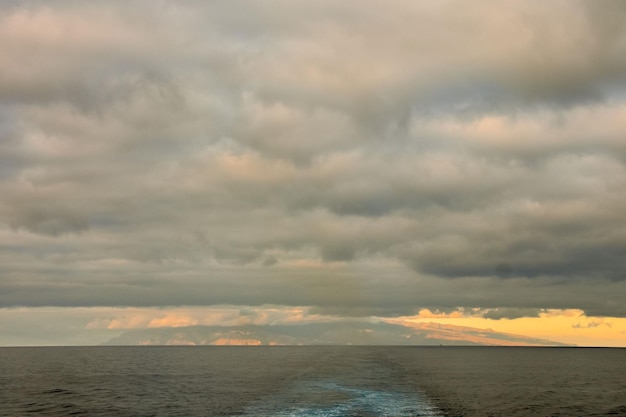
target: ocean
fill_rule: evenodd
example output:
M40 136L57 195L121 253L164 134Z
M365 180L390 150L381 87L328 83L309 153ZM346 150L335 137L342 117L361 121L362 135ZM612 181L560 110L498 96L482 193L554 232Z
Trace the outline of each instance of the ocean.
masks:
M334 346L194 347L76 347L0 348L0 416L240 416L321 417L428 416L432 417L489 416L626 416L626 349L597 348L443 347Z

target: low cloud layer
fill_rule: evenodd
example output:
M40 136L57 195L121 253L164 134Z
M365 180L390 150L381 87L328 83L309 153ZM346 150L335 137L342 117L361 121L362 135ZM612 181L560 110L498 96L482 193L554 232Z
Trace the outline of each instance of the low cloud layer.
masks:
M351 316L405 316L426 308L450 312L460 307L493 309L493 318L532 316L542 309L581 309L589 316L626 316L626 139L626 4L619 1L556 1L542 4L511 1L462 3L409 1L342 3L336 1L239 1L161 5L141 1L92 3L23 1L0 3L0 306L165 306L258 305L307 306L318 313Z

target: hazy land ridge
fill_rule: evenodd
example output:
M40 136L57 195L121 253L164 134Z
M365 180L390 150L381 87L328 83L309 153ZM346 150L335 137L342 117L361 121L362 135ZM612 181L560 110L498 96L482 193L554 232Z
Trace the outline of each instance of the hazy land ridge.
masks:
M512 334L496 332L492 330L435 323L409 323L405 325L381 322L350 321L352 322L332 322L291 325L198 326L152 328L148 329L129 330L103 344L108 345L443 345L530 346L567 346L562 343Z

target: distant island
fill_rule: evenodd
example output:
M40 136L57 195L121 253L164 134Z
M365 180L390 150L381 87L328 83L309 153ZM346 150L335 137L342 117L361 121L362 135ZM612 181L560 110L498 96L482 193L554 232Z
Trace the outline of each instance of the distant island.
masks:
M271 345L406 345L435 346L439 345L514 346L570 346L562 343L512 334L496 332L492 330L435 323L411 323L404 325L384 322L348 321L313 323L290 325L199 326L179 327L170 327L130 330L104 343L104 345L248 345L252 346Z

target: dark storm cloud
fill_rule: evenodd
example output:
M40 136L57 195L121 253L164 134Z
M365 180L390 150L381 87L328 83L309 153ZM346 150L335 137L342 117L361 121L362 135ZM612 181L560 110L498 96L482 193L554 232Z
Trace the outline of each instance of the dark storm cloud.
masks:
M544 308L579 308L596 315L623 315L626 238L626 144L626 49L625 9L621 2L558 1L542 4L507 1L498 3L474 2L470 9L455 1L429 2L351 3L262 0L158 5L141 2L26 2L2 3L0 14L0 306L56 306L261 305L306 305L334 315L404 315L422 308L451 309L458 307L500 308L503 317Z

